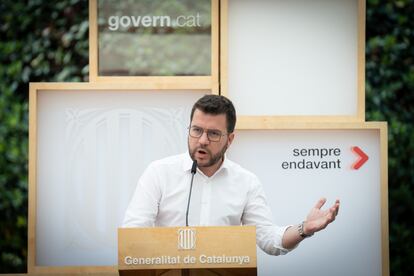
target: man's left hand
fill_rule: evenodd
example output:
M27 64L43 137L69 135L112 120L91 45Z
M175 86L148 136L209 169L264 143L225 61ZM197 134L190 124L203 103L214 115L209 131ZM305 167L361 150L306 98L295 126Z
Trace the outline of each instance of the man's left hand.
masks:
M311 210L308 215L304 224L304 232L306 235L310 235L323 229L329 224L334 221L338 214L340 202L337 198L333 206L326 210L321 210L322 206L326 203L326 198L321 198Z

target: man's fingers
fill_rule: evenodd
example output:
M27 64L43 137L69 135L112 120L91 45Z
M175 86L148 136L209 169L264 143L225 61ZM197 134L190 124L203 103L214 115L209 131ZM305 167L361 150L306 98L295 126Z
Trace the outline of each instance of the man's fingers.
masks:
M322 198L316 203L315 208L320 209L321 209L321 208L325 203L326 202L326 198Z
M338 214L339 210L339 206L337 205L335 205L329 209L329 215L330 213L333 217L334 215L334 219Z
M335 220L335 215L333 213L329 213L328 217L327 215L328 223L329 223Z
M336 217L337 216L339 212L340 203L341 202L337 199L334 206L336 210L335 213Z

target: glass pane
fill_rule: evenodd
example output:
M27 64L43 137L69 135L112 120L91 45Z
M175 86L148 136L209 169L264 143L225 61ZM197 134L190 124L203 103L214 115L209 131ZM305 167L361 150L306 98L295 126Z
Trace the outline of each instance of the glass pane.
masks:
M101 0L98 3L98 62L99 76L200 76L211 75L211 0L174 0L170 1L160 0L125 0L121 1Z

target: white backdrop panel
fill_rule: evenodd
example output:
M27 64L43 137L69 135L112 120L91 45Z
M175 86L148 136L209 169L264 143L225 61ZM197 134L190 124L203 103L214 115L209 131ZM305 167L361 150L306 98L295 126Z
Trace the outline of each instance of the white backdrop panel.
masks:
M338 197L341 201L341 209L335 222L323 231L306 240L296 249L284 256L275 257L267 255L258 248L258 267L260 275L381 275L380 165L380 153L379 130L370 130L311 130L305 131L297 130L237 131L235 139L229 151L229 158L238 162L258 175L262 182L276 223L280 225L296 224L304 220L308 212L321 196L329 199L326 205L331 206ZM282 168L282 162L300 161L304 158L308 161L340 160L341 169L305 169L287 170ZM296 148L339 148L341 152L340 156L329 157L294 157L292 151ZM351 165L357 160L357 156L349 149L354 146L358 146L369 156L369 160L358 170L351 169Z
M150 161L185 151L190 111L194 102L204 94L200 92L182 92L178 91L152 92L43 91L38 93L38 132L36 246L36 265L43 266L117 265L117 229L121 224L126 208L139 177Z
M358 17L358 0L262 0L258 1L246 0L229 0L228 23L228 94L238 108L238 115L357 115Z
M42 266L117 265L116 229L121 223L124 213L137 181L143 170L151 161L186 150L187 130L191 106L203 93L173 92L134 92L40 91L38 101L38 142L37 179L36 264ZM237 131L235 140L229 151L230 158L257 174L263 183L276 223L282 225L297 223L304 219L308 211L321 196L328 197L330 206L336 198L340 198L342 203L340 214L336 221L324 231L305 241L294 251L285 256L277 257L268 256L258 250L260 275L300 275L305 273L315 275L379 275L381 271L380 171L379 130L288 130L251 130ZM302 157L291 156L293 148L340 148L341 156L321 157L305 157L309 161L327 161L340 159L341 169L286 170L281 167L282 162L300 161ZM349 167L358 158L349 150L353 146L358 146L369 155L370 160L358 170L353 170Z

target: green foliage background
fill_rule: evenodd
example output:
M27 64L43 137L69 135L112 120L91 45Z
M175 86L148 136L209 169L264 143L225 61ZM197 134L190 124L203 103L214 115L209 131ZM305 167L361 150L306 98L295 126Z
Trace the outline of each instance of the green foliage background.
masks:
M0 5L0 208L0 273L26 272L27 251L27 215L28 97L28 82L79 81L88 81L88 4L86 0L68 0L52 1L30 0L25 1L13 0L1 0ZM368 121L389 121L389 199L391 275L413 275L414 245L413 233L414 229L414 150L414 49L414 0L367 0L366 89L366 117Z
M373 120L388 121L389 127L389 195L390 245L391 275L414 275L414 187L414 53L414 0L392 1L368 0L367 5L367 35L366 58L366 120Z
M0 156L0 273L25 272L27 260L27 215L28 191L27 187L28 161L28 96L29 82L76 81L87 81L88 69L88 2L79 0L52 1L32 0L25 1L17 0L1 0L0 5Z

